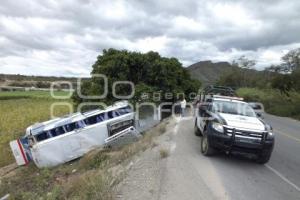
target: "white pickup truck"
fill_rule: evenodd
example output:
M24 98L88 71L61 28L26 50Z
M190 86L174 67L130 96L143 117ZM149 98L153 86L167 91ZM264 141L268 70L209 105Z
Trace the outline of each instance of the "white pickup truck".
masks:
M195 134L198 136L202 136L201 143L201 151L203 155L208 156L212 155L216 150L223 151L230 153L249 154L254 155L258 163L266 163L270 159L274 144L274 135L271 126L267 125L263 120L259 118L251 107L239 97L209 94L204 94L199 104L198 103L195 121Z

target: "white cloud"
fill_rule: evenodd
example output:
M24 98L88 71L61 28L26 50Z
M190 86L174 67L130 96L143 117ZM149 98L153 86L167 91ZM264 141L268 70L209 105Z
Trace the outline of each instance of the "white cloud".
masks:
M166 36L161 36L157 37L148 37L141 39L137 40L137 42L136 42L129 47L129 49L135 50L138 51L146 52L151 51L164 52L167 44L169 40Z
M173 31L178 32L182 34L186 33L191 34L200 34L206 31L207 31L207 29L206 25L200 22L200 20L196 20L192 18L190 18L183 16L177 16L173 19L172 23L173 25L171 30L169 30L170 35Z
M202 0L198 1L191 0L147 1L130 0L126 2L121 0L112 1L108 0L99 1L95 0L47 0L42 2L37 0L17 0L13 2L9 0L3 0L0 6L0 46L0 73L15 73L41 75L74 76L88 76L92 65L103 49L114 48L145 52L152 50L157 51L164 56L177 57L185 66L201 60L229 61L243 55L257 60L259 70L271 64L279 64L281 56L291 49L300 47L300 19L300 2L283 0L269 1L236 1L228 0L220 2L216 0L206 1Z
M252 27L255 29L259 28L261 24L259 20L255 19L254 17L250 15L249 11L248 11L240 5L242 4L230 3L222 2L224 3L211 4L213 3L208 4L208 8L212 13L216 20L220 21L221 23L225 23L225 24L234 26L236 28L247 28Z

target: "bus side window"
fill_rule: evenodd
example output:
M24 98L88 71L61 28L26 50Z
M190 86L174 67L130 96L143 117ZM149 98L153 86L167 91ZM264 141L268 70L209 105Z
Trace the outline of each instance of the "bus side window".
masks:
M54 136L51 132L51 130L47 130L49 131L46 131L47 138L51 138L55 136L55 134Z
M87 125L92 125L96 123L96 117L94 116L90 116L92 117L89 117L85 119L84 118L84 123Z
M70 126L71 125L67 124L64 126L67 132L68 132L72 131L70 130Z
M107 114L107 118L110 119L112 119L114 116L113 111L109 111Z
M115 117L120 116L119 112L118 112L114 110L112 111L110 111L107 113L108 119L111 119Z
M97 123L104 121L104 114L100 113L102 114L97 115L96 119L97 121Z
M86 118L88 119L84 119L85 124L88 125L92 125L93 124L90 119L91 118Z
M59 135L56 129L58 128L56 128L51 130L50 131L50 132L53 138L54 137L58 135Z
M75 128L75 123L73 123L65 125L65 127L67 131L68 132L69 132L73 131L76 127Z
M126 106L125 108L126 112L126 114L129 113L133 112L132 108L130 106Z
M85 121L79 121L75 122L75 125L76 129L84 128L86 125L84 122Z
M35 136L37 141L42 141L47 139L48 137L47 138L47 133L46 132L43 132L39 133L39 134Z
M97 114L99 115L95 115L88 118L84 120L85 124L88 125L92 125L100 122L103 121L104 118L103 114Z
M123 116L124 112L122 108L120 108L119 107L118 112L121 116L122 114Z
M88 117L89 118L85 119L84 120L85 125L92 125L103 121L104 117L104 114L102 113L100 114Z
M109 112L103 113L104 114L103 118L104 116L104 120L106 120L110 119L108 113Z
M55 127L56 136L60 135L65 133L64 129L62 128L64 127L57 127L56 129Z

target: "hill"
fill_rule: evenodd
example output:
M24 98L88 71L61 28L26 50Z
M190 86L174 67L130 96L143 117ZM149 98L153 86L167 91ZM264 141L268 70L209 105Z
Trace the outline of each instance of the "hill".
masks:
M187 68L192 78L200 80L204 86L215 84L219 84L235 88L248 87L256 87L261 88L270 87L273 79L277 74L277 73L271 71L265 70L260 71L255 69L249 69L241 68L237 66L234 66L227 62L220 62L214 63L210 61L201 61L188 67Z
M189 66L187 69L190 73L192 77L193 78L201 81L203 85L208 85L213 84L219 79L221 75L238 67L234 66L233 67L230 63L226 62L218 62L214 63L211 61L200 61Z

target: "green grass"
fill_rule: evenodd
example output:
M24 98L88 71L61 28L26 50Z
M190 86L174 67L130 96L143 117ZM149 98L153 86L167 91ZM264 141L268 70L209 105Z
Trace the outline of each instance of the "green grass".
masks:
M29 98L35 99L39 98L46 99L53 99L53 97L51 95L50 91L15 91L11 92L0 92L0 100L18 99ZM69 93L64 91L53 91L54 95L60 97L68 96Z
M0 167L4 166L13 162L14 160L9 147L9 141L13 140L21 136L23 136L27 127L37 122L45 121L50 119L51 115L50 109L52 104L56 102L61 102L61 100L56 100L52 98L49 92L41 91L19 92L0 92ZM68 113L68 108L64 106L59 106L54 109L54 116L60 116ZM58 92L57 95L64 95L64 92ZM68 99L63 101L71 102Z
M285 95L280 93L279 91L272 89L263 89L265 90L254 88L242 88L237 91L237 92L239 96L244 97L245 100L248 101L260 102L264 104L265 111L271 114L287 117L291 117L296 119L300 119L300 93L295 92L291 92L289 93L289 97Z

